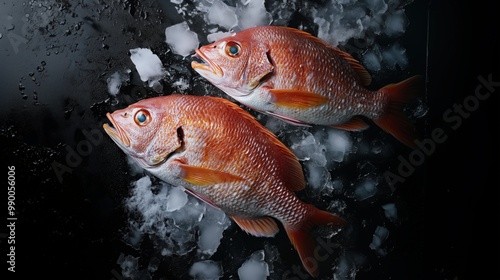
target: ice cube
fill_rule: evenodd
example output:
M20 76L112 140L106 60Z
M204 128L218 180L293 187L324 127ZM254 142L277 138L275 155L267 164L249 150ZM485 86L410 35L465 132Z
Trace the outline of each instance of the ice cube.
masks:
M400 67L401 69L405 69L408 65L408 59L406 55L406 49L401 46L400 44L396 43L391 46L387 48L382 51L383 62L386 66L387 68L392 70L396 69L396 65Z
M117 264L119 264L121 268L121 272L124 277L128 278L133 277L137 273L138 267L138 257L134 257L130 255L126 255L126 257L122 252L117 260Z
M170 191L167 197L166 202L166 211L168 212L172 212L180 209L187 203L188 199L187 195L182 187L173 187Z
M206 212L203 218L199 224L200 234L198 241L199 252L204 255L209 256L213 255L217 250L220 244L221 238L222 240L224 230L231 224L231 222L225 213L221 210L213 207L209 207Z
M362 60L363 64L368 70L376 72L376 71L380 71L382 67L381 65L382 57L379 51L373 50L369 50L371 51L368 51L363 55Z
M238 11L238 21L239 19L238 25L241 30L257 26L268 25L272 23L272 17L270 13L266 9L265 4L265 0L247 0L242 8Z
M210 260L206 260L202 261L196 262L190 267L189 274L193 279L198 280L215 280L220 279L221 276L222 278L222 267L220 263Z
M225 32L219 31L218 32L212 33L208 35L207 36L207 41L210 42L214 42L222 38L228 37L229 36L234 33L229 32Z
M393 221L397 219L397 209L394 203L388 203L383 205L382 206L383 210L384 208L384 213L387 218L392 221Z
M165 30L166 43L171 47L173 53L180 55L184 57L194 53L194 51L199 45L198 35L194 32L191 31L187 23L188 22L183 22L167 27Z
M211 24L216 24L223 27L227 30L231 30L238 23L238 19L236 13L236 9L227 5L227 4L220 0L215 0L212 5L208 11L207 16L207 22Z
M130 54L130 58L134 64L138 73L139 73L140 77L143 82L148 82L149 87L153 88L157 91L161 91L162 87L159 81L165 76L166 72L161 61L158 56L153 53L150 49L144 48L129 49Z
M348 132L342 130L334 129L327 130L328 137L324 144L327 151L328 158L332 161L338 162L342 162L345 156L352 151L353 145L351 137Z
M107 80L108 91L111 96L115 96L119 93L122 81L121 76L119 72L114 72Z
M386 240L389 234L389 232L387 228L381 226L377 226L373 235L372 241L369 246L372 250L376 251L379 255L383 256L386 255L386 250L383 248L381 248L382 243Z
M326 186L331 184L331 178L330 173L326 168L322 166L318 166L310 162L304 165L307 171L307 178L308 186L309 186L316 190L323 190Z
M408 19L405 14L403 10L398 10L386 17L385 24L384 33L389 36L393 37L395 36L399 36L404 33L406 28L408 24Z
M377 186L377 182L372 179L368 178L364 178L366 179L363 179L356 185L354 193L355 197L359 200L365 200L375 195L377 191L376 184Z
M264 261L265 255L264 250L260 250L253 253L248 260L246 260L238 270L238 275L240 280L265 280L269 274L268 264Z

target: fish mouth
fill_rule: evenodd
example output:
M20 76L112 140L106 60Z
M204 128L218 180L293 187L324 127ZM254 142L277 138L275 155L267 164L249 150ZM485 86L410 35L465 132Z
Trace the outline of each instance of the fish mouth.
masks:
M109 120L110 121L112 126L111 127L108 123L103 124L103 128L105 131L111 138L116 144L123 148L129 148L130 146L130 140L127 136L122 128L118 125L116 123L113 117L110 113L107 113L106 116Z
M197 58L201 61L200 62L196 61L191 61L191 66L194 70L199 71L209 72L214 74L219 77L223 77L224 73L220 66L219 66L213 62L202 52L198 49L197 50L196 48L194 56L192 57Z

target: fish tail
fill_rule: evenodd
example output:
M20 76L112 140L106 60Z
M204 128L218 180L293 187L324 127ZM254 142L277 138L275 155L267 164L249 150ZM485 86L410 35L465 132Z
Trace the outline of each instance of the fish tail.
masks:
M411 148L415 148L416 146L414 142L417 137L414 126L403 111L404 106L411 100L417 97L423 88L422 76L416 75L395 84L390 84L380 89L379 92L385 95L388 101L384 109L384 113L377 119L373 120L377 125L406 145Z
M319 262L316 257L319 244L311 237L311 230L319 226L325 225L334 226L342 226L346 224L345 220L331 213L318 209L311 205L307 205L310 209L306 218L300 223L293 225L285 226L285 229L291 242L297 251L304 267L312 277L316 277L319 273Z

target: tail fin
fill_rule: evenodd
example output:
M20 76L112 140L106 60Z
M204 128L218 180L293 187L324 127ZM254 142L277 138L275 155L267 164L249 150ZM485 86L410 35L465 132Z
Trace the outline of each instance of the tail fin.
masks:
M328 212L320 210L311 205L310 212L307 219L305 220L297 226L285 226L285 229L290 240L298 253L303 265L310 275L316 277L319 273L318 268L318 261L315 257L315 252L319 246L309 233L314 228L321 225L342 226L346 224L345 220Z
M420 75L416 75L396 84L390 84L378 90L388 97L388 102L385 107L383 115L378 118L373 120L376 124L403 143L409 147L415 148L414 140L416 139L416 133L413 125L403 111L404 105L419 94L423 89L422 77Z

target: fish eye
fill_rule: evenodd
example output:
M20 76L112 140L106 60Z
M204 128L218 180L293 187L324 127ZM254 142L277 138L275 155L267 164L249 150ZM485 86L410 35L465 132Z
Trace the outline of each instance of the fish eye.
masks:
M234 42L228 42L225 47L225 50L226 54L232 57L235 57L239 55L241 51L241 47L238 43Z
M151 117L148 111L144 110L140 110L135 113L134 120L138 126L143 126L150 122Z

